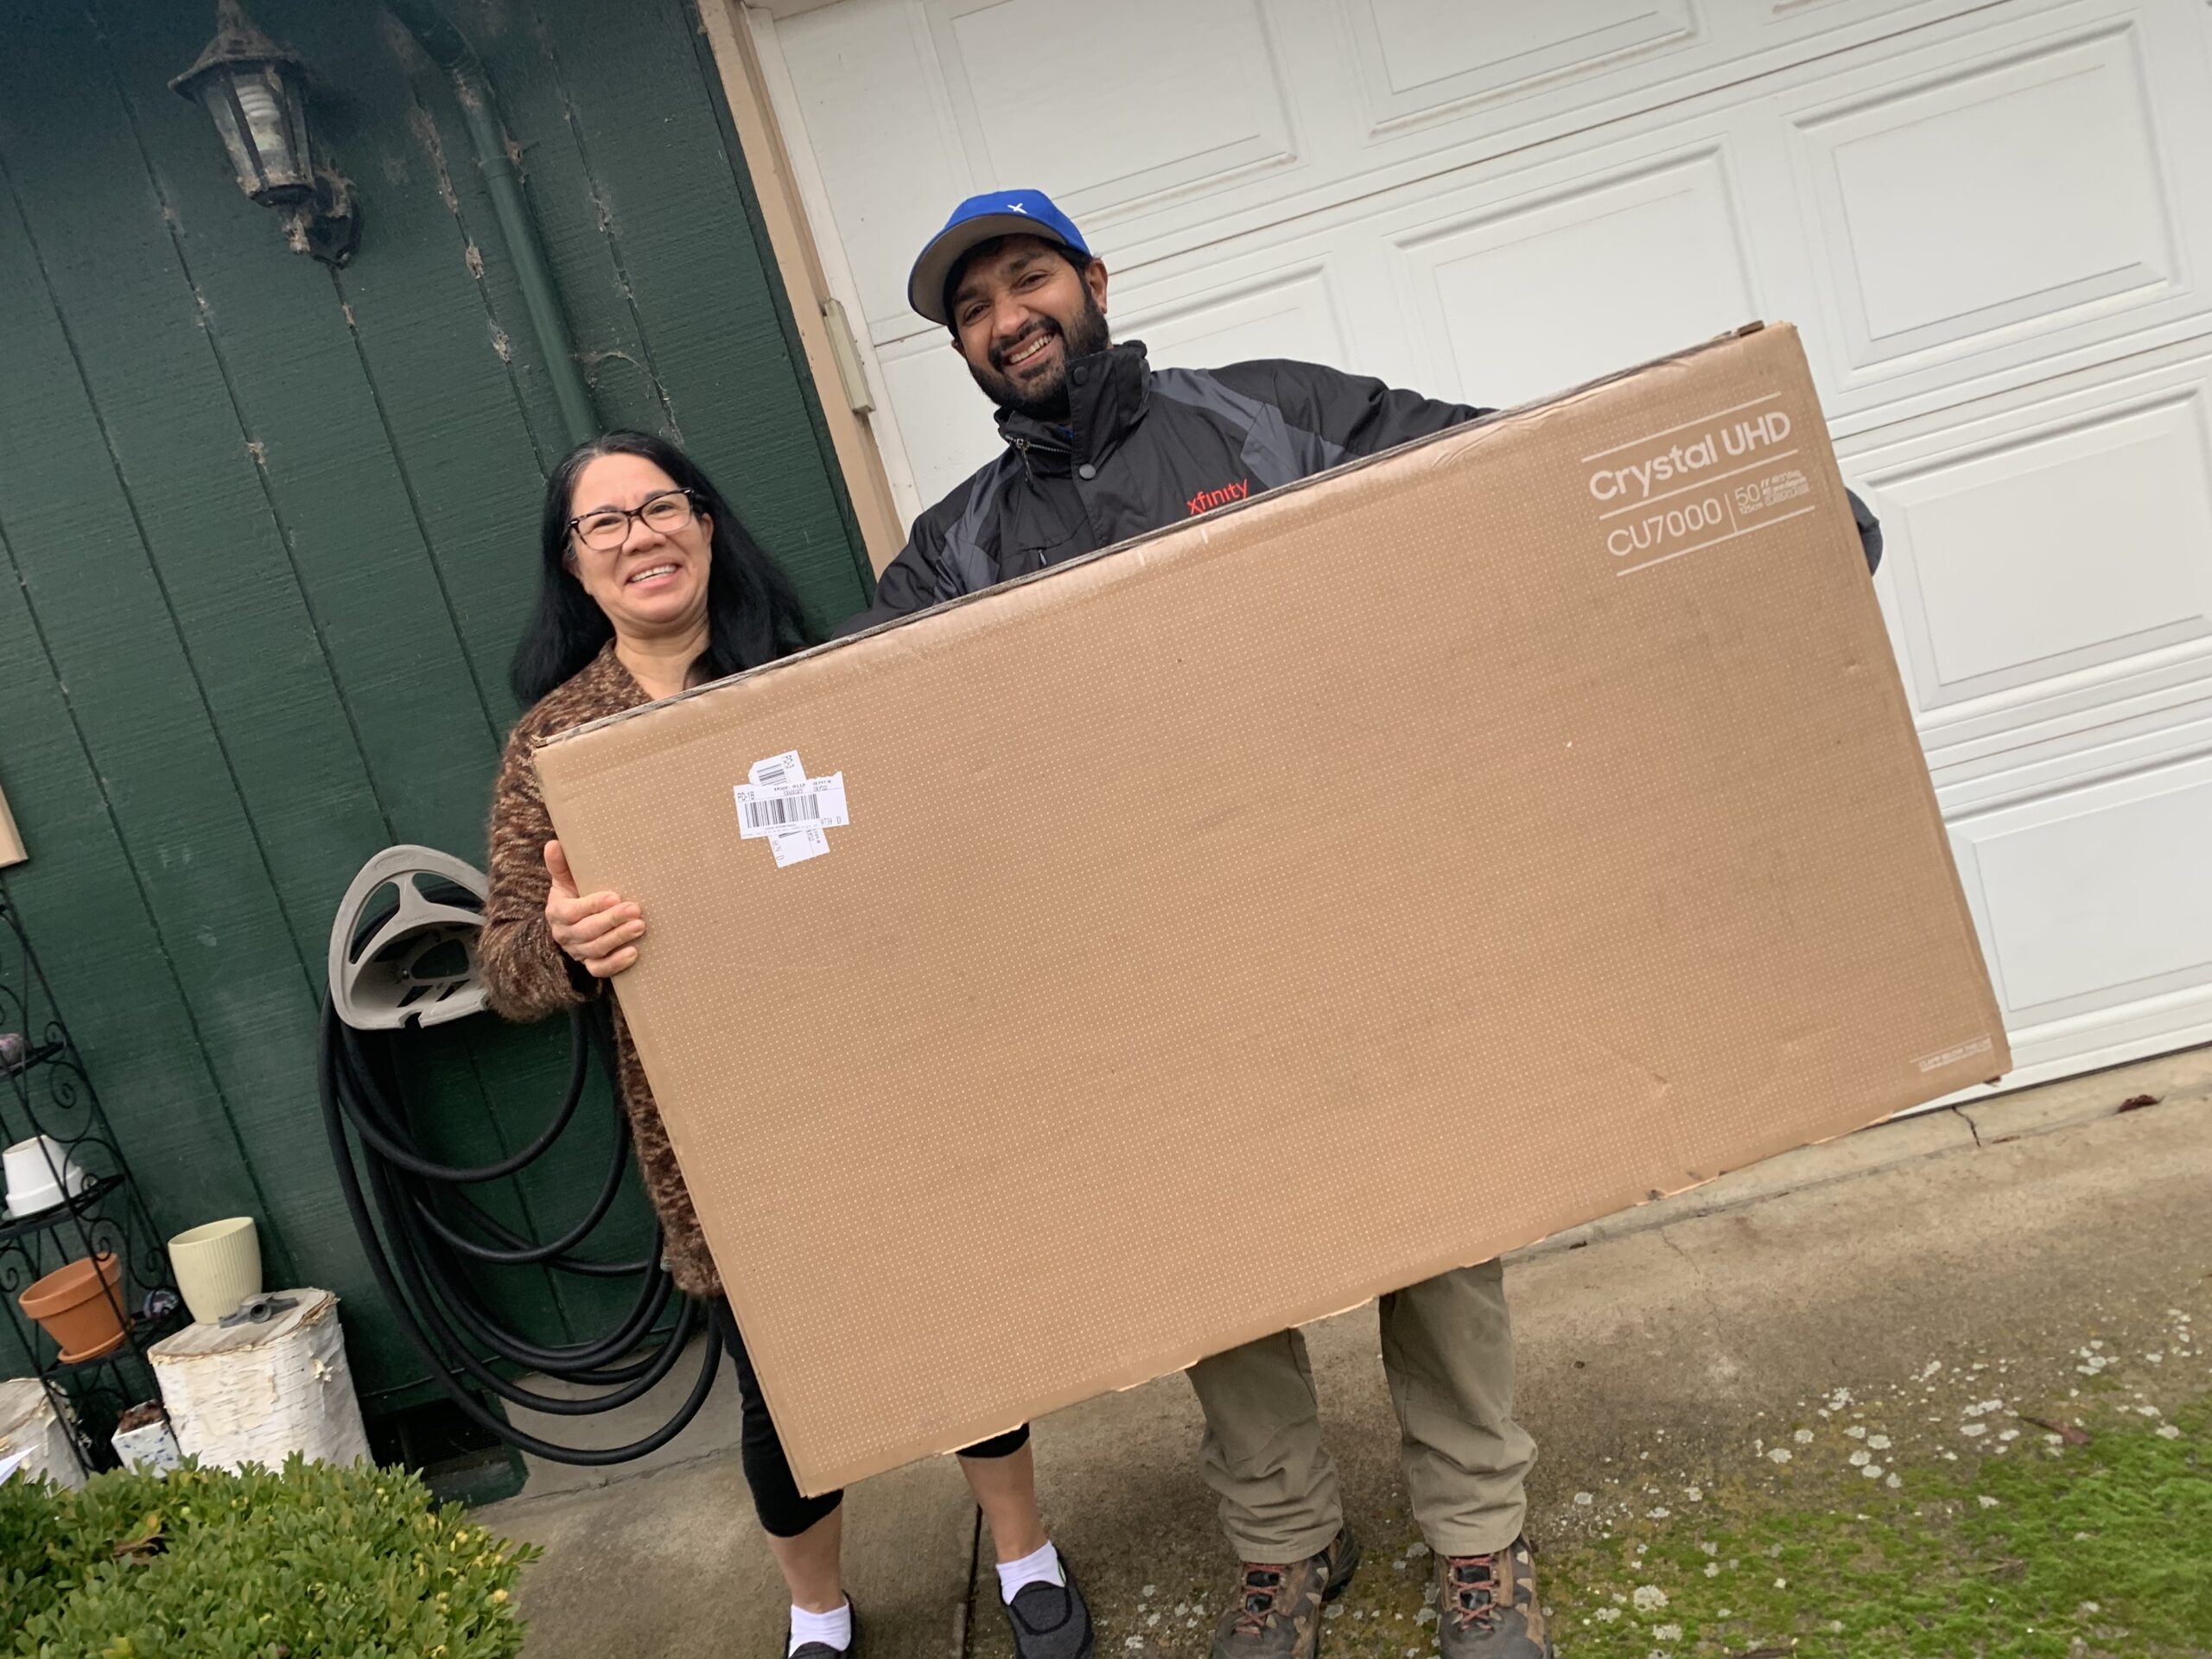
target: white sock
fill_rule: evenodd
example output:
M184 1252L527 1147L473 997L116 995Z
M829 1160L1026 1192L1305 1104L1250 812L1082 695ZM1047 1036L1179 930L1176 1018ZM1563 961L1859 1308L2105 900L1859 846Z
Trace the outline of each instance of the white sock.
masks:
M791 1631L786 1659L802 1646L810 1643L823 1643L842 1652L850 1647L852 1641L852 1607L849 1599L830 1613L815 1613L793 1605L790 1612Z
M1057 1550L1049 1541L1033 1553L1016 1561L996 1563L1003 1601L1010 1605L1020 1589L1030 1584L1040 1582L1058 1586L1065 1582Z

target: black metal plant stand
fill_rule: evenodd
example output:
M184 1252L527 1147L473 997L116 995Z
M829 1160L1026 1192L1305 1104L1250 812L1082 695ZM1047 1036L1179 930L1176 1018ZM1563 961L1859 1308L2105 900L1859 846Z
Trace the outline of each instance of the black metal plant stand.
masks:
M59 1158L43 1160L65 1194L59 1202L22 1217L0 1213L0 1297L19 1345L69 1433L79 1463L87 1475L118 1463L109 1438L121 1413L160 1394L145 1349L181 1318L165 1250L54 1001L16 911L0 891L0 1033L21 1033L22 1050L0 1055L0 1143L10 1147L44 1135L59 1148ZM72 1262L112 1254L120 1267L116 1283L103 1287L124 1332L115 1347L80 1357L67 1356L17 1300L36 1281ZM73 1195L72 1168L90 1179Z

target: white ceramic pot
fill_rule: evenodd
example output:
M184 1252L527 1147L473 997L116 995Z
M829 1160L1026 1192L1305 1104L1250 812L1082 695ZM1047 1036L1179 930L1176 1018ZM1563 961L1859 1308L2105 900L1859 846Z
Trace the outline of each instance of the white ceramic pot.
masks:
M52 1137L41 1135L8 1147L0 1156L0 1178L4 1178L8 1211L12 1217L20 1217L41 1212L62 1203L64 1196L77 1197L90 1185L91 1179Z
M168 1249L177 1287L195 1321L212 1324L235 1312L242 1302L261 1293L262 1270L256 1224L251 1217L232 1217L194 1228L169 1239Z
M168 1423L163 1419L128 1430L118 1430L110 1440L124 1468L150 1471L162 1476L181 1465L183 1455Z

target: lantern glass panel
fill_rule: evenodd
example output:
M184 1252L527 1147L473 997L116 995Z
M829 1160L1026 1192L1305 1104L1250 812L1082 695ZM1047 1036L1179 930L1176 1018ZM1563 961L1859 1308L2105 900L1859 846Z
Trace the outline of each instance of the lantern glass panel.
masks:
M232 101L230 78L219 74L208 77L199 85L199 97L221 140L240 187L250 194L258 197L267 186L254 150L239 120L239 107Z
M312 188L302 120L295 113L280 72L272 65L241 73L235 82L238 107L244 115L250 141L257 157L265 190L296 193Z

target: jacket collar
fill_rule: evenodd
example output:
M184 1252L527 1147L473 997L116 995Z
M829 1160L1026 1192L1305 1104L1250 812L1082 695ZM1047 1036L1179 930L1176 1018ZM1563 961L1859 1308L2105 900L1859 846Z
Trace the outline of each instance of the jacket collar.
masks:
M1095 461L1109 456L1142 418L1149 404L1151 374L1143 342L1131 340L1069 365L1071 424L1065 429L1001 409L997 417L1002 437L1039 470L1065 471L1076 457Z

